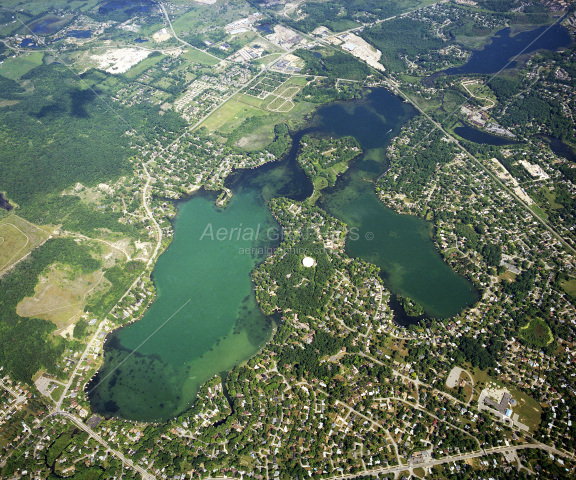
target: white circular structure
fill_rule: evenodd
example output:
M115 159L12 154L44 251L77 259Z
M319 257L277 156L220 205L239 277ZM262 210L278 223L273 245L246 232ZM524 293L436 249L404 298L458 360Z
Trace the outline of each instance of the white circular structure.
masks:
M315 266L316 262L315 261L312 257L304 257L304 258L302 261L303 266L307 268L309 268Z

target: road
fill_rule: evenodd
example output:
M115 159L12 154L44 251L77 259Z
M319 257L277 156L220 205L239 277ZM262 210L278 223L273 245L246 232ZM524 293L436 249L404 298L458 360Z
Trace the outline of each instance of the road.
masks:
M56 403L56 410L60 410L62 403L66 396L78 372L78 370L82 364L86 359L90 351L95 345L98 341L98 336L101 332L106 322L106 319L99 324L97 329L77 363L68 381L65 385L65 387L59 399Z
M147 169L146 163L142 164L146 177L146 183L143 189L142 197L143 205L147 215L156 231L157 243L154 252L150 257L147 264L147 268L151 267L161 247L163 237L162 230L155 218L150 208L149 203L151 195L150 190L150 186L152 178ZM140 278L140 276L133 284L128 291L132 289L134 285Z
M382 19L377 20L372 23L366 24L343 31L324 37L325 38L333 38L341 36L346 34L360 31L365 28L369 28L380 24L384 22L403 17L412 13L416 11L425 9L441 3L446 3L450 0L440 0L440 1L433 3L421 6L406 12Z
M218 57L214 55L200 49L194 46L182 39L177 36L173 27L167 11L163 3L159 3L160 8L162 11L167 21L173 36L177 40L181 43L185 45L209 56L214 58L220 62L224 62L228 63L229 61Z
M112 454L122 461L124 465L131 468L139 473L144 480L151 480L157 478L139 465L134 463L131 459L126 458L122 452L113 449L100 435L95 432L76 416L64 411L57 409L57 410L49 414L47 418L54 416L63 416L70 420L77 426L90 435L94 439L108 450Z
M439 130L447 137L451 139L469 159L473 161L476 165L482 169L505 191L513 198L534 218L546 229L572 254L576 256L576 250L564 240L564 239L556 230L540 217L519 197L495 175L492 171L469 152L465 148L454 136L444 130L442 126L428 115L422 108L400 89L397 84L387 83L390 90L400 96L412 105L424 116Z

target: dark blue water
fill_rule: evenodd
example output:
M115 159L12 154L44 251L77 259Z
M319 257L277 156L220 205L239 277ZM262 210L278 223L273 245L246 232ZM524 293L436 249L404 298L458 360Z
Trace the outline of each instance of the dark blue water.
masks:
M519 143L512 140L510 140L494 135L479 130L466 125L467 126L456 127L454 131L457 135L469 141L480 144L485 144L497 146L501 146Z
M553 152L557 155L562 157L571 162L576 163L576 148L573 147L563 142L559 139L545 135L539 136L544 139L548 144Z
M554 50L571 45L572 41L568 31L565 27L558 25L552 26L543 26L533 30L519 33L510 38L510 28L506 28L498 32L492 37L491 42L482 49L474 52L468 62L460 67L447 69L443 72L449 75L470 74L490 74L498 72L505 68L514 68L517 62L512 59L521 54L525 54L544 49L549 50Z
M49 35L55 33L54 25L59 23L61 20L61 18L53 17L49 17L51 18L46 18L32 26L32 33L39 35Z
M79 38L90 38L92 34L91 30L72 30L66 33L66 37Z
M138 38L133 41L136 43L140 43L138 44L148 42L148 39L146 39Z
M311 121L318 131L335 137L354 136L365 152L338 180L335 186L324 190L319 200L319 206L357 232L357 236L349 236L346 245L346 253L351 257L362 259L381 267L381 277L392 292L415 300L422 306L429 317L436 318L452 317L478 300L478 293L472 284L452 270L440 257L431 238L431 225L417 217L397 214L387 207L377 196L374 185L387 167L386 147L405 122L417 113L414 109L384 89L372 91L365 99L333 103L319 109Z
M274 32L273 28L271 23L262 23L256 27L257 30L267 34L273 34Z
M30 47L34 48L38 47L37 46L34 40L32 39L27 38L22 40L20 46L26 48L30 48Z

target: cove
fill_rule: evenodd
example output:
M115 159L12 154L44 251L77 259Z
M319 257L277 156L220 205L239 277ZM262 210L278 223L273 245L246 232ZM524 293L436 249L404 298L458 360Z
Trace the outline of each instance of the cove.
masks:
M337 181L335 187L324 191L319 200L320 206L359 231L360 240L345 242L348 255L370 261L381 267L383 279L392 292L409 296L423 305L429 317L453 316L477 300L477 293L471 284L443 262L432 241L430 224L416 217L397 214L385 206L375 194L375 181L387 167L386 147L407 120L416 114L412 107L382 88L366 94L362 100L337 102L319 109L304 129L294 134L292 149L282 160L251 170L235 171L225 182L234 195L225 210L214 207L215 195L204 191L179 203L172 243L160 257L153 271L157 297L142 319L110 334L104 346L105 364L86 388L93 411L104 415L144 421L163 421L178 415L193 404L200 385L215 375L224 373L255 354L273 333L273 321L260 313L249 274L270 252L279 241L274 233L279 226L268 210L269 200L282 196L301 202L313 194L312 184L297 164L300 139L307 133L356 136L364 152ZM218 229L225 231L260 231L258 238L240 235L217 240Z
M489 43L481 50L474 51L468 62L464 66L446 69L444 73L449 75L472 74L492 74L506 68L512 68L516 67L516 61L509 61L518 55L531 53L542 49L554 50L571 45L572 41L568 30L562 26L557 24L552 26L544 26L528 31L521 32L513 36L510 36L511 31L509 27L499 31L491 38Z

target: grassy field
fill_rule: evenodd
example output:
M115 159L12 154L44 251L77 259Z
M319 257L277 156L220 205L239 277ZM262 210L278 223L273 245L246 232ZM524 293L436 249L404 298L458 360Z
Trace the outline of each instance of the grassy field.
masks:
M548 220L548 216L542 208L535 204L533 204L528 207L537 215L537 216L547 221Z
M536 400L519 390L513 388L507 387L513 398L517 401L517 405L513 409L513 413L519 415L518 421L525 424L530 428L531 433L532 432L537 429L541 421L542 409L540 405Z
M12 58L6 59L0 67L0 74L8 78L15 80L19 79L23 75L41 64L44 56L44 52L31 52L30 54Z
M182 58L191 62L196 63L208 65L210 66L218 64L221 61L199 50L190 47L187 51L182 54L181 58Z
M103 295L109 290L111 284L104 276L104 272L102 268L89 273L84 273L65 264L56 263L44 270L40 276L33 296L24 298L17 306L17 312L19 316L38 318L54 323L57 328L54 335L72 336L73 326L84 312L85 305L95 297ZM91 254L96 258L100 257L103 262L103 268L108 268L120 262L125 261L125 256L119 250L98 242L90 242Z
M86 275L81 275L73 271L66 265L55 265L41 276L33 297L24 298L17 307L17 312L19 316L39 318L53 323L58 327L55 333L59 333L67 327L75 323L83 313L89 296L105 292L111 283L103 278L103 272L99 270Z
M61 385L58 385L51 393L50 395L51 397L54 401L58 401L63 392L65 387Z
M126 78L131 79L136 78L142 74L148 69L153 66L167 56L163 55L159 55L157 56L150 56L146 58L133 67L124 74Z
M548 187L542 187L540 190L546 198L551 209L555 209L555 210L563 208L563 205L561 204L556 203L556 197L554 193L550 191Z
M249 117L260 115L264 115L265 113L257 107L253 107L239 100L239 97L234 97L219 108L208 118L199 127L205 127L210 131L214 131L218 130L224 132L230 132L239 126Z
M576 279L572 278L572 279L566 281L562 281L561 283L561 287L563 288L565 292L574 297L576 297Z
M42 229L13 214L0 221L0 275L2 274L38 246L45 241L52 232L48 229Z

